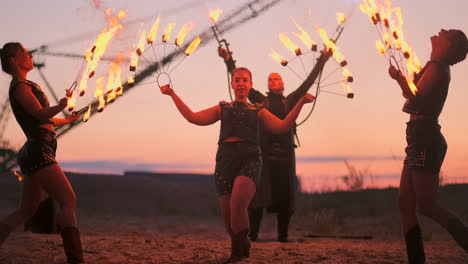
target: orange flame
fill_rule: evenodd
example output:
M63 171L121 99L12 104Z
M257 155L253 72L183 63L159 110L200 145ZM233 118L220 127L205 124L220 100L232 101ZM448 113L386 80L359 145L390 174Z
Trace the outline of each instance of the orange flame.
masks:
M215 24L219 18L219 17L223 11L222 9L214 9L216 10L211 10L209 13L209 17Z
M314 51L316 51L317 47L317 46L314 41L313 41L309 35L301 26L297 24L295 20L293 18L293 21L298 29L301 31L301 34L300 34L293 32L294 35L298 38L309 48Z
M184 41L185 37L188 33L191 29L192 30L195 25L193 22L188 22L182 27L177 36L175 40L175 44L178 46L182 45Z
M125 55L121 53L117 59L117 60L110 63L109 74L108 81L105 94L106 93L107 94L111 93L111 94L115 92L120 93L119 90L121 91L122 90L121 77L121 70L120 65L125 56ZM108 102L110 102L108 96L107 101Z
M137 55L140 56L141 56L145 49L146 33L146 32L144 29L141 33L138 45L136 51Z
M17 171L13 171L13 172L17 177L19 182L20 180L20 183L23 179L23 176L18 172Z
M414 83L413 80L406 76L405 77L411 91L413 94L413 96L414 94L415 96L418 91L418 89Z
M353 78L352 74L349 70L348 68L344 67L342 67L342 73L345 78L346 82L353 82Z
M329 38L327 32L323 29L321 28L317 25L315 25L317 31L321 37L327 49L327 52L332 51L333 55L333 56L338 63L343 67L347 64L347 63L344 57L338 49L334 42L330 39Z
M134 84L135 82L134 76L133 75L129 75L128 78L128 79L127 83L130 84Z
M80 81L80 95L84 94L87 87L87 78L92 78L97 67L98 63L105 52L110 41L117 33L117 32L123 28L119 21L126 16L126 11L122 10L118 12L117 16L111 17L110 13L110 9L106 9L106 15L108 19L108 26L99 34L97 39L91 48L86 51L85 56L87 63L85 70Z
M84 114L83 118L83 122L87 122L89 120L91 113L91 103L88 107L88 109L86 113Z
M100 112L104 109L105 103L103 91L103 83L104 77L101 77L96 80L97 87L96 88L94 95L99 100L99 104L97 108L97 111Z
M270 49L270 53L269 55L275 60L280 63L284 66L286 66L288 62L278 53L272 48Z
M339 24L343 24L346 20L345 14L340 12L336 14L337 20Z
M377 40L376 43L376 47L381 55L385 55L386 53L386 48L383 43L379 40Z
M201 42L201 38L199 37L198 37L194 39L185 51L185 54L188 56L193 53L194 50L198 47Z
M301 50L291 41L291 39L284 34L280 32L279 37L281 41L285 46L288 49L296 55L298 56L302 54Z
M68 110L71 111L74 109L76 102L76 94L74 90L72 94L69 98L68 97L67 104Z
M158 29L159 29L160 17L161 16L158 16L149 33L148 32L147 43L149 44L153 43L156 37Z
M162 37L162 42L166 42L169 41L170 36L173 29L176 25L176 23L169 23L166 28L164 33Z
M352 98L354 97L354 93L352 89L348 84L344 83L342 83L342 85L346 94L348 98Z

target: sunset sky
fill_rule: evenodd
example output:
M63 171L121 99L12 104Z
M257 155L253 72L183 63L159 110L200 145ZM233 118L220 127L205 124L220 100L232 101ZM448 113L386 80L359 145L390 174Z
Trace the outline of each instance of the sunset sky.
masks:
M223 35L229 43L238 66L246 66L252 70L254 87L264 93L267 89L267 75L272 72L279 72L283 77L288 94L302 82L294 73L268 56L271 47L288 59L295 57L280 42L277 34L284 32L303 50L307 50L290 32L297 32L292 16L321 46L322 42L315 30L314 23L325 29L332 35L337 25L335 12L344 12L349 19L337 44L347 60L355 81L351 84L356 97L352 99L327 93L321 93L314 111L308 121L297 129L301 145L295 154L298 158L297 171L310 190L325 186L336 186L347 171L344 161L372 176L369 185L375 180L378 186L397 184L405 145L405 129L409 116L401 111L404 101L399 88L387 73L388 61L378 53L374 46L378 36L376 29L359 9L357 0L334 0L322 1L300 0L283 0L267 12ZM60 138L57 157L65 169L87 172L121 173L125 170L173 171L212 173L219 131L219 123L206 127L198 127L187 122L178 112L169 97L161 95L156 83L137 86L93 118ZM207 9L223 8L222 17L248 1L213 0L209 1L163 1L135 0L95 1L89 0L69 1L49 0L37 1L15 0L2 3L0 45L12 41L22 42L29 50L46 44L49 51L83 55L106 25L104 8L111 8L116 12L121 9L128 10L127 17L122 20L123 28L110 44L106 56L115 57L121 52L128 54L138 40L140 29L149 30L157 16L162 15L158 38L169 21L177 23L171 42L182 25L190 21L196 24L186 39L191 39L212 25L207 16ZM217 42L211 41L186 58L170 75L173 86L182 99L195 111L207 108L229 98L225 65L217 55ZM404 27L406 38L413 47L423 64L428 60L431 48L429 38L441 29L458 28L468 33L468 22L466 15L468 1L452 0L394 0L393 4L402 8L405 21ZM455 182L468 181L467 136L468 61L452 66L452 79L449 95L440 118L440 124L449 146L442 172L445 180ZM56 56L36 56L35 62L45 63L44 74L60 97L75 79L82 60ZM2 140L8 140L16 150L26 141L12 115ZM93 95L96 78L105 76L109 63L102 62L91 81L86 96L77 101L78 108L85 106ZM10 77L2 72L0 76L1 98L6 98ZM340 73L332 73L338 65L331 60L325 67L330 74L330 81L343 79ZM28 78L38 82L52 99L37 71L33 69ZM305 74L299 59L289 64L300 76ZM300 56L307 70L311 69L312 53ZM341 85L333 85L328 90L343 94ZM302 121L310 110L308 105L298 119ZM155 60L153 53L144 53L147 61ZM128 64L122 67L124 81L128 72Z

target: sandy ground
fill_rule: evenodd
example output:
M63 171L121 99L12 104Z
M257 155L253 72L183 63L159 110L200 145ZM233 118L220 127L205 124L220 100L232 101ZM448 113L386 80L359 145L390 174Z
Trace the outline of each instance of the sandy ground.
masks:
M200 193L191 195L186 191L179 192L184 186L147 178L133 179L115 178L115 176L91 177L70 177L77 192L79 201L78 216L85 256L87 263L113 264L192 263L220 263L228 256L230 244L215 206L215 200L209 186L204 189L197 188ZM362 209L364 213L355 212L349 197L358 197L357 193L345 194L324 194L298 199L299 207L291 224L291 242L287 243L276 242L275 219L272 215L268 215L263 223L259 242L253 243L251 256L240 263L380 263L407 263L396 209L385 209L386 214L381 212L385 205ZM59 234L41 235L23 231L19 227L0 249L0 264L41 264L66 263ZM427 263L445 263L454 264L468 263L468 254L461 250L443 229L426 219L422 219L427 257ZM19 193L18 183L8 180L0 180L0 215L5 215L15 207ZM371 240L326 238L309 238L304 236L311 232L332 235L373 235ZM394 204L387 196L395 194L395 190L375 191L372 201L379 206L382 200L375 195L381 195L386 204ZM448 192L466 197L468 186ZM152 192L145 193L144 189L149 189L154 183ZM197 183L190 183L190 189L197 187ZM172 187L179 189L178 194L173 193ZM101 185L100 192L89 191L94 190ZM458 210L465 217L466 210ZM450 200L452 196L446 196L444 200ZM305 201L312 198L315 203ZM172 206L161 204L171 202ZM167 216L169 211L174 216ZM343 207L335 206L344 203ZM190 202L186 197L192 197Z

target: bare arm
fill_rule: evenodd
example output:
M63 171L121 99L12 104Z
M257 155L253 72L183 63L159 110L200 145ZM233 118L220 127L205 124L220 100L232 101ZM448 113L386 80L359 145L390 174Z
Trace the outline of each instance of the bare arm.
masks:
M333 53L329 52L322 51L320 56L317 60L317 62L312 70L307 77L299 87L293 92L287 96L289 102L293 105L299 101L301 97L303 97L308 91L312 86L316 80L318 76L323 69L325 64L331 56L332 54Z
M285 118L284 121L278 118L266 109L262 109L259 113L259 117L266 129L275 134L281 134L285 133L290 130L293 126L304 104L312 102L315 98L312 94L307 94L303 96Z
M67 105L67 98L65 97L60 100L59 104L54 106L50 107L43 108L40 103L34 95L30 86L22 83L19 83L13 94L18 101L25 110L35 118L41 121L45 121L49 120L63 110Z
M177 108L184 118L191 123L196 125L203 126L210 125L220 120L220 106L218 105L212 107L198 112L193 112L177 95L172 88L169 87L169 85L161 86L161 93L171 96Z
M54 126L59 126L67 124L72 123L80 118L80 114L76 112L72 113L74 114L69 115L65 118L54 118L50 119L54 122Z
M408 99L415 102L420 102L426 100L424 99L431 95L429 94L434 91L433 86L438 84L444 75L442 67L435 63L432 63L428 65L423 74L416 84L415 84L418 90L415 95L413 94L407 82L405 76L401 72L397 70L392 66L389 67L389 74L392 79L396 80L400 87L402 91L403 96Z

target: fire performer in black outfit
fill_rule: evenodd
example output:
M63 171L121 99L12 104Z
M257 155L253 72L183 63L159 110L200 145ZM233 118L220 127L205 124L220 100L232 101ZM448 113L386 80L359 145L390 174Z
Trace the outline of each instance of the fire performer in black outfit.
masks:
M257 187L257 191L249 207L250 229L249 237L253 241L257 240L264 209L265 208L270 212L277 214L277 223L278 241L283 242L287 242L290 219L293 214L294 206L294 199L296 175L295 158L295 148L294 137L297 129L294 127L285 133L277 135L275 135L262 128L260 138L263 162L262 175L261 179ZM248 98L253 103L260 103L278 118L283 119L294 107L302 96L304 96L313 84L327 61L330 57L331 53L322 52L314 68L303 83L294 91L285 97L283 94L284 90L284 84L281 76L277 73L271 73L268 78L268 87L269 91L266 96L254 89L251 89ZM235 62L229 52L223 48L219 46L218 53L225 61L228 71L231 72L235 69Z
M31 54L19 43L6 43L0 51L2 70L12 76L9 91L9 98L14 115L26 136L27 141L18 153L18 163L25 176L22 185L22 195L20 207L0 222L0 246L4 242L12 230L34 214L46 193L60 204L61 210L57 217L57 221L61 228L61 234L65 253L69 264L75 264L84 262L79 231L76 226L76 196L68 179L55 159L57 144L54 127L73 122L80 118L79 114L73 114L64 119L53 117L62 111L67 105L67 97L62 98L58 105L50 106L48 99L38 84L26 79L29 71L34 68Z
M447 149L446 141L441 133L438 118L443 108L448 92L450 80L450 66L462 61L466 58L468 50L468 41L466 35L460 30L442 30L438 34L431 37L432 49L430 59L414 80L418 92L413 93L402 73L391 65L389 69L389 75L397 81L403 92L403 96L407 99L402 110L410 115L410 119L407 123L406 136L407 143L406 152L401 178L399 192L399 204L405 235L408 259L410 264L420 264L425 263L425 256L421 232L416 213L416 208L424 215L431 218L447 230L461 247L468 253L468 228L453 214L446 209L441 207L436 201L437 191L439 184L439 174Z
M306 94L299 98L297 104L282 121L260 105L248 103L247 97L252 87L251 71L246 68L237 68L232 71L232 79L231 84L236 99L232 102L222 102L212 107L195 113L180 99L169 85L161 86L161 93L171 96L177 108L186 120L196 125L204 126L213 124L221 119L221 126L216 157L215 180L216 189L225 226L231 238L231 255L225 263L237 262L250 255L250 245L247 234L249 226L248 207L255 193L256 185L261 172L262 162L261 153L258 142L258 129L261 125L271 133L284 133L292 128L303 105L314 100L312 95Z

